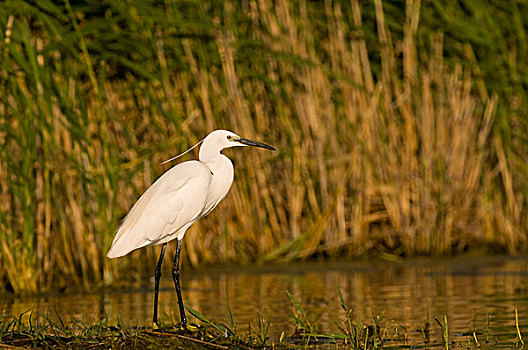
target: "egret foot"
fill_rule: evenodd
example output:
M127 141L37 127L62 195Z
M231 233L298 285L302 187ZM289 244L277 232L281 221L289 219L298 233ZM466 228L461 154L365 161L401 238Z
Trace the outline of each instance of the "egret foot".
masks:
M187 324L186 327L186 329L192 332L196 332L200 331L200 329L201 327L195 324Z
M185 331L194 332L198 332L203 328L195 324L188 324L184 325L180 323L181 324L176 325L175 328L178 331Z

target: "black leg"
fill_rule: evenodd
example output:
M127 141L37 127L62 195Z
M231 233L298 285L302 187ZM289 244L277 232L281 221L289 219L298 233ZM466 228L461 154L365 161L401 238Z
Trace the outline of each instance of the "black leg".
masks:
M163 243L158 263L155 272L155 284L154 305L153 318L153 322L157 327L158 307L158 302L159 284L161 276L161 268L164 255L167 243Z
M174 282L176 290L180 312L180 316L182 327L185 328L187 323L181 294L181 290L179 280L179 274L180 276L179 267L179 263L182 240L177 238L177 248L172 271L173 275Z

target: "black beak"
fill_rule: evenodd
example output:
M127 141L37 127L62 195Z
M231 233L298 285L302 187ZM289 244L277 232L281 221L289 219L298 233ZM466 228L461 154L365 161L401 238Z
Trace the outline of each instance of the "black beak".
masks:
M271 146L258 142L250 140L244 138L240 138L235 141L238 141L240 143L250 146L260 147L263 148L271 150L275 150L275 148Z

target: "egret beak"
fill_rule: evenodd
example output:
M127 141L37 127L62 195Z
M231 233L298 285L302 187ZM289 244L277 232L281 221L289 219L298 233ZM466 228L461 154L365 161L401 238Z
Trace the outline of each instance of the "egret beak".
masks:
M271 150L275 150L275 148L271 146L258 142L250 140L243 138L239 138L235 140L240 143L248 146L252 146L259 147Z

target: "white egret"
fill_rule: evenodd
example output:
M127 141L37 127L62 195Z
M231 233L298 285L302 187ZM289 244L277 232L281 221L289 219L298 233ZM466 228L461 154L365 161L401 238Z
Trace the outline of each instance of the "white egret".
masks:
M113 258L124 256L134 250L147 246L163 244L155 272L155 284L153 322L157 325L159 283L161 275L161 267L167 242L177 239L177 247L172 272L177 295L182 327L186 327L186 318L182 300L179 279L179 263L182 240L186 232L192 224L212 211L227 194L232 184L234 173L233 166L229 158L220 153L223 149L238 146L254 146L274 150L271 146L243 138L229 131L223 130L215 130L204 138L199 153L199 161L194 160L181 163L171 168L149 187L134 205L118 229L106 257Z

